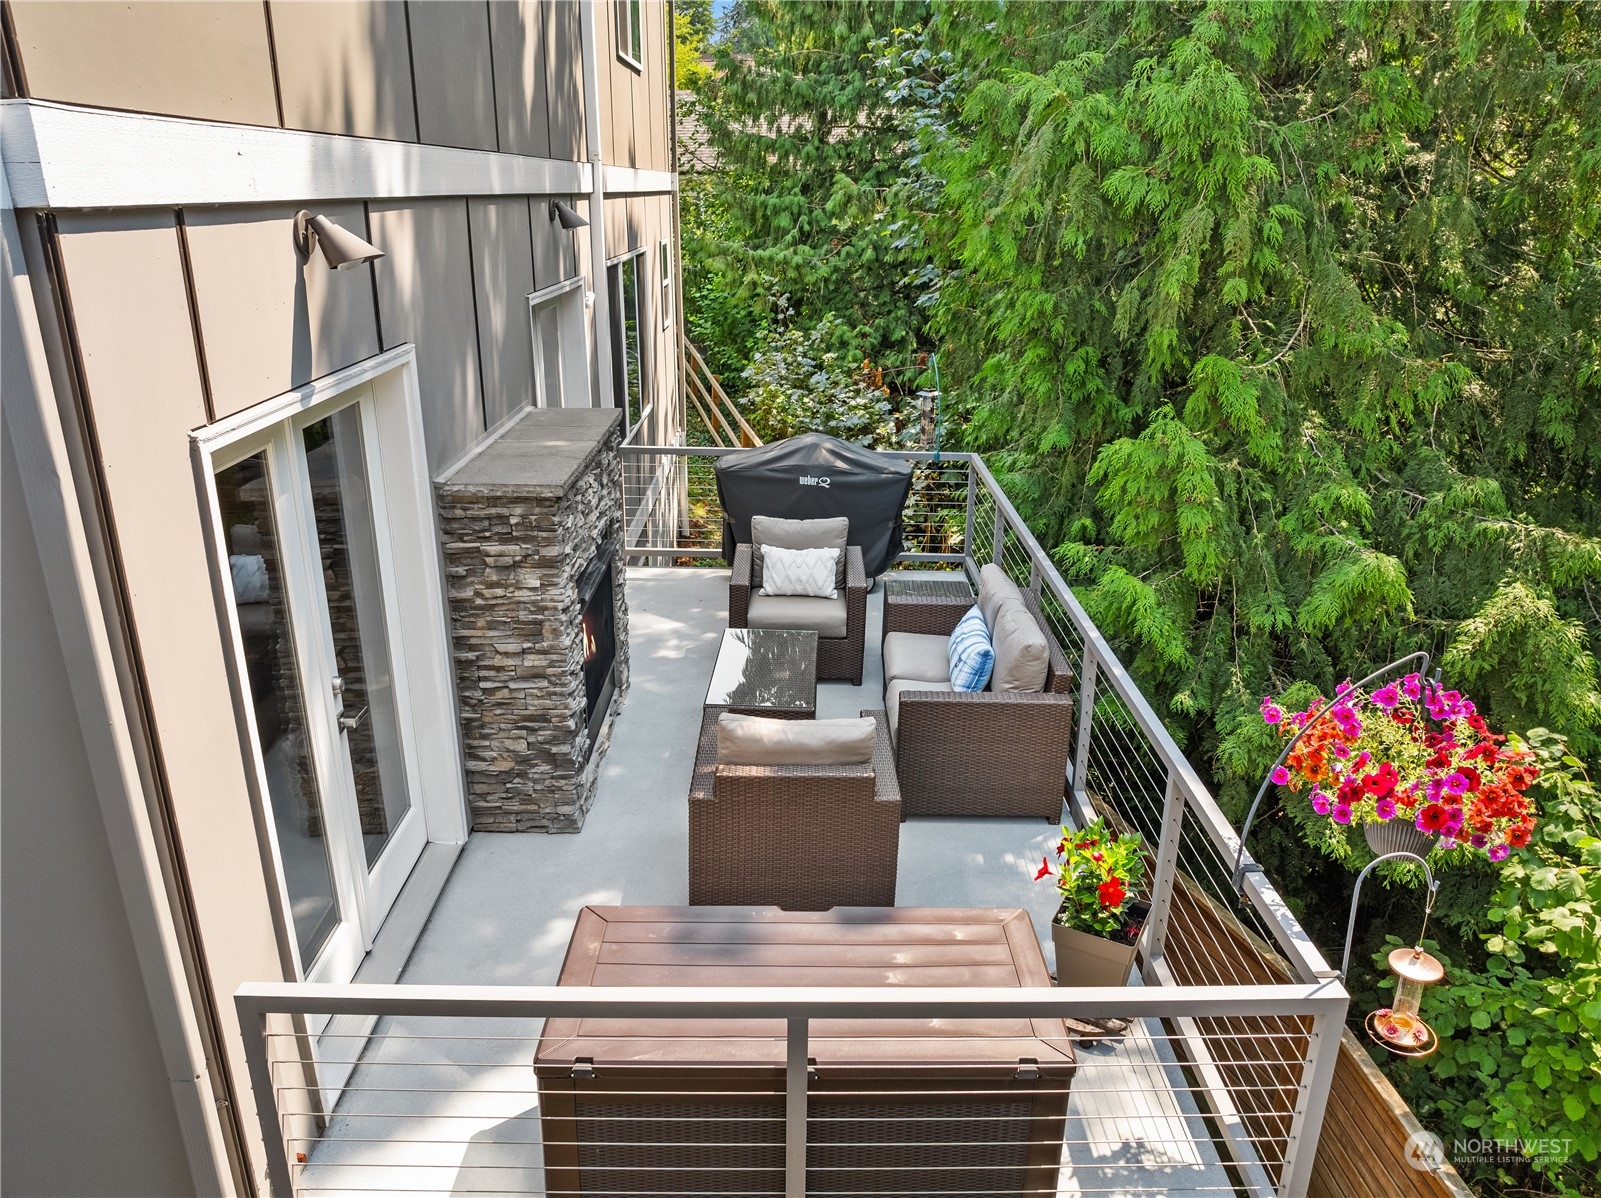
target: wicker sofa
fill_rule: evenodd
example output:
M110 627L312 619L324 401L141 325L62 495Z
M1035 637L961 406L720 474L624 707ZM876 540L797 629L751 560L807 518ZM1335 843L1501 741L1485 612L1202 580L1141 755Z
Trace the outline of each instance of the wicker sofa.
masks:
M884 711L862 711L877 720L877 736L871 765L718 765L718 708L708 708L703 717L689 796L688 874L692 905L775 905L787 910L826 910L835 906L894 906L895 900L901 805Z
M758 595L762 579L756 574L752 546L744 543L736 548L730 581L729 602L729 627L734 628L758 627L807 629L818 632L817 674L818 680L843 680L859 686L862 681L866 633L867 583L860 547L848 546L845 551L845 593L842 600L781 597L776 599ZM843 622L836 606L843 604Z
M944 641L973 603L971 599L934 602L899 603L887 596L884 610L885 700L894 745L896 770L905 815L1036 816L1053 822L1060 819L1066 769L1074 736L1074 679L1070 665L1041 612L1037 594L1024 589L1019 598L1044 633L1049 659L1043 690L1034 694L1001 691L955 692L940 677Z

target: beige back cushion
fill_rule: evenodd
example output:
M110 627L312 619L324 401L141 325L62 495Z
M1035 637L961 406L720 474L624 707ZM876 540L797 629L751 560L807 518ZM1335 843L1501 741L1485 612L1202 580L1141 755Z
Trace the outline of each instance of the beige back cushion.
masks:
M1043 691L1049 667L1049 652L1044 632L1026 606L1021 590L997 564L986 564L980 571L978 605L991 634L996 660L988 689L995 692L1034 693Z
M994 692L1036 693L1043 691L1049 667L1049 651L1044 631L1020 598L1001 603L990 628L994 654L994 665L989 687Z
M981 568L978 604L986 625L993 633L1001 606L1008 602L1023 603L1022 593L998 565L986 564Z
M819 720L791 720L723 713L718 722L718 765L845 765L870 763L876 740L876 721L871 717Z
M802 520L763 516L752 517L751 530L753 565L753 585L761 585L763 562L762 547L768 545L790 549L837 548L841 551L836 568L835 587L845 587L845 551L849 530L848 517Z

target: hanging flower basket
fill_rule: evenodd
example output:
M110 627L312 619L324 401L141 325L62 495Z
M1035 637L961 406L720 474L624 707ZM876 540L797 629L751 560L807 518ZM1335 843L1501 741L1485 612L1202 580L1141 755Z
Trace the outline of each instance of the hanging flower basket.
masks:
M1376 857L1391 853L1404 852L1420 856L1426 855L1437 843L1436 837L1401 819L1365 821L1362 827L1367 844Z
M1288 714L1270 696L1262 699L1261 717L1295 742L1269 779L1293 794L1304 794L1312 812L1340 826L1360 825L1373 853L1465 849L1498 861L1529 843L1536 819L1524 792L1539 775L1530 750L1506 747L1507 737L1493 732L1468 698L1412 673L1370 690L1342 683L1331 702L1319 698L1303 711Z

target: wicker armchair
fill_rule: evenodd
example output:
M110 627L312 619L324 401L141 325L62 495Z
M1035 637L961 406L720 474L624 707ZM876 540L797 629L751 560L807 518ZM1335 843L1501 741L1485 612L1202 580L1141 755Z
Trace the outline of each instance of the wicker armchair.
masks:
M846 548L846 583L845 590L846 622L844 636L825 635L820 627L811 629L819 632L817 660L817 676L819 680L841 680L861 685L863 675L868 587L860 547L852 545ZM736 547L730 583L729 602L729 626L733 628L751 627L750 618L751 597L761 584L754 576L752 547L747 543ZM824 605L827 600L806 601Z
M872 764L829 766L733 766L716 764L719 708L710 708L703 719L689 796L689 897L693 905L775 905L788 910L825 910L835 906L894 906L895 899L901 805L884 711L862 711L878 721L878 734Z
M1024 602L1044 632L1049 652L1049 669L1042 693L921 691L903 688L899 697L895 741L895 764L905 815L1034 816L1054 822L1060 818L1067 764L1073 747L1075 682L1070 664L1041 613L1036 595L1024 590ZM883 633L906 632L948 636L973 601L898 603L886 596ZM886 697L891 680L886 675Z

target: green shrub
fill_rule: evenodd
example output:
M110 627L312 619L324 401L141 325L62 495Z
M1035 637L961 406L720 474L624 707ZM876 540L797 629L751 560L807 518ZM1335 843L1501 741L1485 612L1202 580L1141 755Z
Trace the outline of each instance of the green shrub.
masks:
M755 352L750 365L743 373L745 414L764 441L777 440L803 432L818 431L875 448L892 447L900 443L896 408L887 389L876 382L866 363L856 365L827 347L837 340L842 321L828 315L810 329L790 328L779 330L769 343Z
M1446 982L1427 991L1421 1012L1442 1039L1438 1055L1421 1061L1385 1060L1389 1074L1418 1115L1448 1142L1468 1140L1568 1142L1541 1159L1458 1166L1488 1193L1503 1187L1578 1195L1600 1194L1595 1163L1601 1158L1601 838L1596 833L1601 794L1560 736L1538 728L1527 734L1543 773L1532 793L1541 801L1541 822L1530 847L1504 862L1486 919L1491 930L1482 939L1489 956L1481 969L1444 959ZM1376 961L1399 942L1393 937Z

